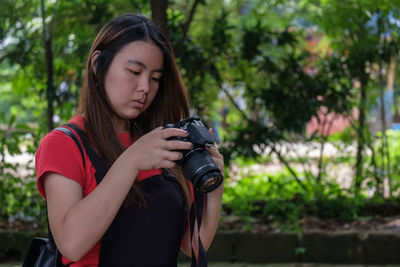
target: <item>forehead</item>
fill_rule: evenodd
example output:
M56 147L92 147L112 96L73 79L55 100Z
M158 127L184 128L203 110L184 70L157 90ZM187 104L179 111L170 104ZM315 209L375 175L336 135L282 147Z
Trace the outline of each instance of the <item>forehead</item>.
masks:
M139 40L140 41L135 41L127 44L120 50L116 56L119 60L124 62L122 63L128 63L134 60L142 62L147 65L151 64L152 66L157 65L158 68L162 67L163 59L163 54L161 50L157 45L152 42Z

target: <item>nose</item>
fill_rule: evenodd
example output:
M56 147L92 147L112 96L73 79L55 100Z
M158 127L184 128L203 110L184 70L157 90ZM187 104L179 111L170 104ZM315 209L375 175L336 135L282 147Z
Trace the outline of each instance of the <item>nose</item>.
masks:
M150 79L146 77L143 74L143 78L142 76L138 85L138 91L143 93L146 94L150 91Z

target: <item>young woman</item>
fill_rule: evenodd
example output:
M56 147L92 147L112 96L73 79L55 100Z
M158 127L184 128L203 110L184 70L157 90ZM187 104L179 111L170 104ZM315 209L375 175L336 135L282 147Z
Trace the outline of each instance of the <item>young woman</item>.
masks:
M58 248L62 254L64 265L77 266L176 266L179 249L190 256L191 251L191 239L187 224L188 209L192 201L190 183L176 161L183 157L179 150L191 149L192 145L188 142L167 139L173 136L186 137L187 133L183 129L161 127L169 123L174 123L190 115L187 94L176 65L170 45L158 28L149 20L142 16L126 14L112 20L101 29L90 51L77 114L69 122L78 126L86 132L94 149L102 159L107 171L100 184L96 184L94 168L86 154L83 160L78 147L71 138L59 131L50 132L42 141L36 153L36 167L39 191L47 200L49 223ZM205 249L209 247L215 234L219 216L223 189L223 184L208 194L202 226L199 233ZM223 171L222 157L215 147L207 149L217 166Z

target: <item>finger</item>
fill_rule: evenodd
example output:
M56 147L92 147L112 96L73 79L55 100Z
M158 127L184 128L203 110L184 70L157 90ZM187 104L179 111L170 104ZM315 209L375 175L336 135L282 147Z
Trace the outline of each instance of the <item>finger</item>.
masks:
M213 147L206 147L206 149L210 154L211 157L221 170L223 170L223 157L222 155L215 146L211 146Z
M165 128L167 129L163 129L162 132L163 138L166 139L174 136L187 137L188 135L186 131L182 129L174 128Z
M175 167L176 165L176 161L177 161L183 158L183 154L179 152L173 151L162 151L158 153L157 158L154 158L153 161L157 163L155 163L155 168L166 168Z
M169 159L173 161L181 160L183 158L183 154L180 152L176 152L174 151L173 153L172 151Z
M174 161L174 162L183 158L183 154L181 152L173 151L169 151L165 153L164 159L170 161Z
M165 142L165 149L170 150L188 150L192 149L193 146L191 142L183 141L173 140L169 140Z
M209 146L211 147L206 147L206 149L212 156L216 156L221 155L218 150L215 146Z
M224 171L224 165L222 160L221 159L212 157L213 160L217 167L220 169L221 173L225 172Z
M221 168L219 169L222 169L223 163L223 159L221 158L214 158L216 157L212 158L216 164Z
M159 168L163 168L170 169L176 167L177 163L174 161L165 160L161 162Z

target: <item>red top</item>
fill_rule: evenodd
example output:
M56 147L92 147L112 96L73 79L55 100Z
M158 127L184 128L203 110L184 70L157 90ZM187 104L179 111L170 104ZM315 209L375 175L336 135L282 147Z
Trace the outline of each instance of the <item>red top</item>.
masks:
M81 152L73 140L65 134L59 131L52 131L43 138L39 146L35 156L35 164L37 175L37 186L41 195L45 198L45 192L42 178L46 172L55 172L75 181L82 187L82 198L91 193L96 188L95 170L87 155L85 153L85 166L83 163ZM64 265L70 264L70 267L98 266L100 251L100 241L79 261L73 263L64 257L62 259ZM145 171L140 171L136 179L139 181L158 174L162 173L160 169ZM126 148L134 142L129 133L121 133L119 136L121 142ZM84 117L80 116L75 116L68 122L75 124L84 130ZM76 134L78 138L80 137Z

